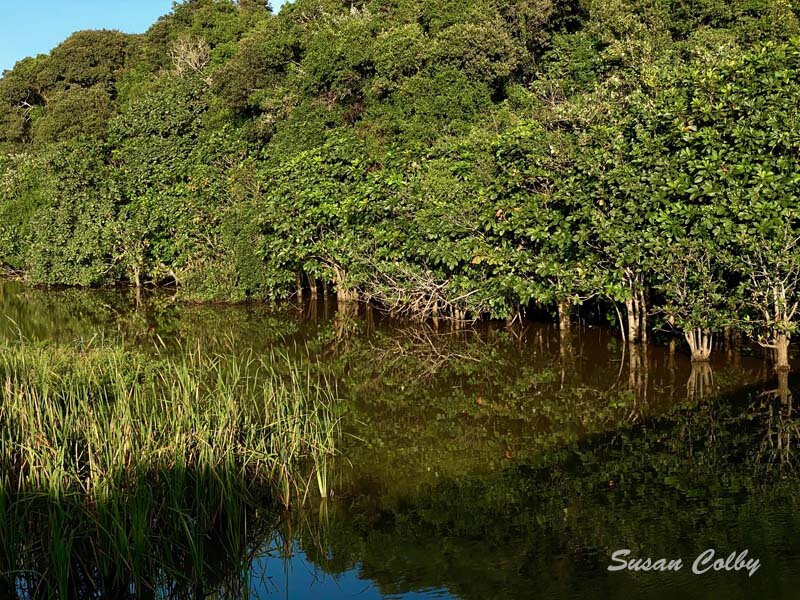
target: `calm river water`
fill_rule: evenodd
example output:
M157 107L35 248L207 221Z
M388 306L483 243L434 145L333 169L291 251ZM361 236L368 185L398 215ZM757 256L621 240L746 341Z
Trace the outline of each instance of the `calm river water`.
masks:
M792 392L800 382L790 376L787 390L758 353L719 350L710 365L693 369L686 355L662 345L628 349L605 328L578 328L567 338L548 325L530 323L513 330L496 324L461 330L391 321L364 307L340 313L331 304L226 306L187 306L160 294L138 305L132 292L34 290L15 283L0 284L0 336L72 343L101 338L125 345L174 351L283 353L299 361L319 360L337 381L343 419L342 449L331 474L332 498L290 515L258 510L246 516L249 545L241 557L209 556L213 574L189 585L166 586L149 597L358 598L571 599L602 598L797 598L800 588L800 478L798 452L800 420L792 405ZM745 550L761 564L751 578L745 570L693 574L692 561L708 548L722 558ZM631 557L682 559L683 569L672 572L608 572L612 552L629 548ZM10 585L5 593L10 597L27 593Z

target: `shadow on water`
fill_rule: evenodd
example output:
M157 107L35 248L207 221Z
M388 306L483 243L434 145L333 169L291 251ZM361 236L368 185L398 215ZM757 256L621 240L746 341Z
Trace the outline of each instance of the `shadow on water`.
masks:
M281 516L277 511L257 510L259 495L234 473L188 472L177 468L167 477L149 477L104 498L90 499L76 495L54 497L47 488L19 494L7 489L0 493L0 598L156 598L245 597L250 584L245 575L252 572L253 548L266 548L280 538Z
M797 470L800 421L793 405L800 380L788 374L774 374L764 360L719 352L709 364L695 365L673 347L626 345L602 328L575 329L565 337L553 327L529 323L513 330L493 325L455 329L394 322L355 305L342 312L323 302L294 306L205 307L174 304L169 298L147 299L139 306L124 294L34 291L0 286L0 309L8 318L0 334L69 342L101 335L127 345L200 348L207 353L280 350L299 363L311 364L336 381L344 430L331 477L331 498L284 515L234 473L225 474L223 487L215 476L176 473L114 493L104 505L87 504L82 497L56 498L46 491L20 499L6 489L0 497L0 554L8 597L47 597L46 588L66 597L210 597L371 598L387 597L530 598L793 598L800 583L800 477ZM708 547L725 556L746 549L762 562L758 572L691 573L691 561ZM685 565L679 573L607 572L611 552L630 548L631 556L681 558Z
M797 417L781 398L762 393L760 386L751 386L731 394L679 406L643 424L597 434L508 464L495 472L431 479L410 493L402 481L388 475L364 483L360 462L354 461L347 500L335 505L321 554L312 554L313 560L335 574L357 565L363 577L375 581L383 593L394 596L420 589L443 588L458 598L674 598L678 593L685 597L792 598L800 581L800 557L797 464ZM695 557L710 547L723 557L746 549L761 560L760 571L750 579L745 572L693 575L690 566ZM631 549L632 556L682 558L686 565L680 573L607 573L610 553L621 548ZM789 389L797 387L800 381L793 379Z

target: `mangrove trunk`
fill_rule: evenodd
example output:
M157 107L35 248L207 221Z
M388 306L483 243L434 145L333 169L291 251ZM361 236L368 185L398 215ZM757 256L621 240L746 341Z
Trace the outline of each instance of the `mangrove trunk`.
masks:
M775 338L774 348L775 364L775 369L778 371L787 371L790 369L789 360L789 336L784 333L778 333Z
M627 316L627 339L628 343L637 343L640 339L640 329L638 304L635 298L632 297L625 300Z
M706 329L694 328L685 332L685 337L690 349L692 362L705 362L709 361L713 345L713 335Z
M569 303L565 301L559 301L557 305L558 314L559 330L562 331L568 331L571 329L571 325L570 310Z

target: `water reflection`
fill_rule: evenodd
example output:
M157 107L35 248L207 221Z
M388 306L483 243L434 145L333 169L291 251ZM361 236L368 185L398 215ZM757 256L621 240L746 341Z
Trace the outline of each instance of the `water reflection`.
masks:
M699 401L715 393L713 371L711 365L707 362L692 362L691 367L691 372L687 384L687 400L692 401Z
M251 550L265 547L265 540L274 541L280 517L275 512L256 508L258 504L245 483L231 473L210 475L176 469L169 477L138 482L126 489L89 503L79 496L52 497L46 488L21 495L12 490L0 490L0 596L11 598L193 598L214 595L227 598L244 597L250 588L247 574L252 572L255 556Z
M793 396L789 382L789 372L780 370L777 374L777 388L766 390L759 394L759 405L764 431L764 438L761 443L760 450L760 456L766 468L770 470L776 466L784 470L788 469L794 471L799 457L797 451L800 441L800 420L797 419L793 405Z
M168 296L138 298L128 293L30 290L10 283L0 287L0 335L70 343L100 335L121 344L179 352L189 348L211 353L278 350L293 360L314 365L338 383L344 432L331 481L332 498L294 514L277 513L268 499L232 474L224 490L201 474L186 474L123 491L104 506L86 506L76 497L65 511L47 491L22 499L6 489L0 496L0 567L5 584L0 597L45 597L51 588L64 597L212 597L369 598L387 597L530 598L707 598L793 598L800 581L800 482L795 470L800 426L792 395L798 384L789 373L774 374L764 362L733 350L717 353L711 363L693 364L677 347L626 345L602 328L574 328L564 335L554 327L527 322L473 327L397 322L355 303L340 311L325 297L294 306L197 306L177 304ZM636 555L692 558L709 546L725 551L749 548L765 565L752 580L735 573L697 579L686 570L677 574L609 574L605 569L613 549L630 548Z

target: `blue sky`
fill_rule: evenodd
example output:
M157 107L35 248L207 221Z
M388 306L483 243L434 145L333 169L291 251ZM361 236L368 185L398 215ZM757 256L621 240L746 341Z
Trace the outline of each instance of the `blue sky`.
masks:
M48 52L75 31L86 29L117 29L134 34L144 32L157 18L171 10L172 0L38 0L31 1L0 0L0 72L11 67L22 58ZM276 11L284 0L272 0L272 6Z

